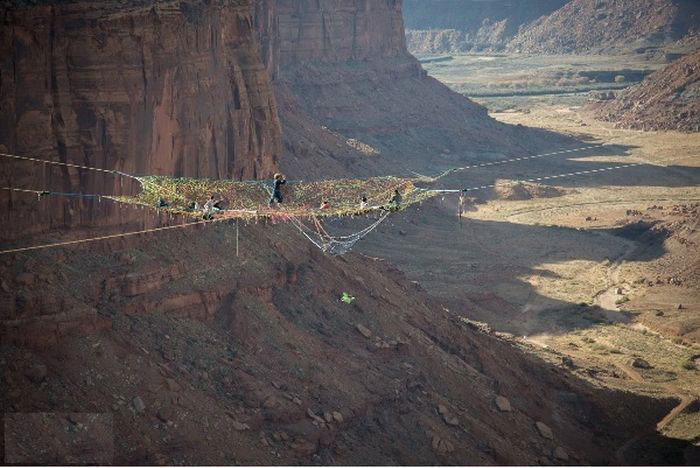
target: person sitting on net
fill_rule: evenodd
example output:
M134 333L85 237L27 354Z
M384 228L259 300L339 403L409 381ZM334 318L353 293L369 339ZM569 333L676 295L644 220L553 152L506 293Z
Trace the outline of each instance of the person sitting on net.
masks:
M400 190L396 189L392 197L389 202L389 209L398 210L401 204L402 200L402 196L399 191Z
M203 217L205 220L209 220L213 219L215 213L221 210L216 205L221 202L215 200L215 196L212 194L209 200L205 204L203 210Z
M368 207L368 203L367 198L366 196L362 196L362 198L360 204L360 209L365 209Z
M320 206L320 210L326 210L330 209L330 204L328 201L324 200L321 204Z
M270 208L274 202L281 204L283 201L283 197L281 191L281 186L286 184L286 179L284 175L279 173L274 174L274 179L273 194L269 202Z

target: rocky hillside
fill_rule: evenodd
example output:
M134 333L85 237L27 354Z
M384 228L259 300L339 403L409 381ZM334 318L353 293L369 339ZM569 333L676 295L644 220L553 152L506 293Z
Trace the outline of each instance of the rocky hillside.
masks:
M638 433L648 430L675 402L604 390L574 377L560 364L548 364L444 307L388 264L359 255L329 259L308 243L288 224L240 224L240 255L233 223L161 234L154 237L8 256L0 266L2 285L0 292L0 381L4 394L0 404L3 414L32 413L0 425L0 448L4 463L95 463L112 464L364 464L605 464L613 460L615 449ZM349 305L339 300L345 291L355 298Z
M698 50L674 62L665 68L650 75L642 82L620 93L614 100L593 104L597 118L618 123L621 127L647 130L665 130L700 131L700 48Z
M286 172L303 177L319 177L376 174L410 174L414 171L435 171L437 167L454 166L456 161L480 157L486 153L510 154L547 146L567 144L565 140L544 133L512 128L498 123L489 117L485 108L450 90L443 84L428 76L406 47L402 15L402 3L393 0L313 1L279 0L262 2L256 16L261 39L279 45L280 54L265 55L268 68L273 72L284 136L284 155L282 165ZM270 50L264 43L261 49Z
M523 29L508 44L507 50L511 52L537 54L581 53L641 50L666 44L697 34L700 27L700 3L694 0L572 0L561 8L549 15L539 19Z
M524 1L500 0L484 1L480 0L404 0L404 13L408 48L411 53L419 55L431 55L503 50L510 39L525 25L556 10L565 4L568 0L532 0Z

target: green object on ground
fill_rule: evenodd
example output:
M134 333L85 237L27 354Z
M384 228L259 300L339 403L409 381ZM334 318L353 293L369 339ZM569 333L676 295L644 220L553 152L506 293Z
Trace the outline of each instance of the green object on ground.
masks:
M343 294L341 298L341 301L347 304L351 304L355 299L355 297L354 296L350 296L347 292L343 292Z

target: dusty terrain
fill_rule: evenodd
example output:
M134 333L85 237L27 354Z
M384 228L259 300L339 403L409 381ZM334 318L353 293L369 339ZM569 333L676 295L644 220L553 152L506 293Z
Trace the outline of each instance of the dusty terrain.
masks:
M545 106L531 109L528 113L491 114L508 123L537 126L568 134L584 142L605 145L572 155L567 154L471 170L453 175L441 184L451 188L478 186L500 180L516 180L634 163L638 166L554 180L548 184L562 193L559 197L519 196L493 189L482 191L460 219L455 196L448 194L443 199L418 208L363 244L363 251L396 264L416 281L442 299L451 312L488 323L494 329L512 334L552 362L562 362L578 376L608 386L646 394L673 395L680 401L677 412L658 422L660 429L676 438L700 442L700 414L696 410L700 377L698 370L700 311L698 268L700 255L698 223L700 219L700 135L620 130L599 122L579 108ZM625 446L621 457L631 456L630 446L644 443L644 435Z

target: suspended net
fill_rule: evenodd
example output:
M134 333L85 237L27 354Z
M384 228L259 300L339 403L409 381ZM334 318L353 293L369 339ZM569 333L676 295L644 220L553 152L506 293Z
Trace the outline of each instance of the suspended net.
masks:
M280 207L268 207L273 181L243 181L177 178L157 176L139 177L144 189L139 195L130 197L117 197L124 201L151 206L157 205L161 199L168 203L167 209L176 212L186 213L191 212L191 206L195 201L201 206L212 194L217 200L221 200L225 210L241 210L256 211L261 216L280 211ZM399 190L406 201L415 190L412 179L396 177L376 177L365 179L340 179L309 182L300 182L290 181L283 187L284 201L283 207L285 212L300 216L315 214L321 217L348 216L356 213L361 214L360 201L363 196L367 197L368 206L377 207L387 204L394 190ZM321 212L319 208L322 201L327 201L331 207Z
M165 204L160 208L179 214L189 215L196 218L202 215L201 206L212 195L221 202L222 210L216 216L255 219L262 218L289 222L317 247L329 255L342 255L348 252L363 238L372 232L392 213L429 198L434 195L417 189L413 179L394 177L378 177L366 179L342 179L308 182L289 181L284 187L284 204L268 206L272 191L273 181L244 181L157 177L139 177L143 185L143 193L132 197L119 197L121 201L151 206ZM371 223L357 232L346 235L331 235L323 225L324 220L347 217L372 219ZM397 189L401 195L402 199L400 206L388 203ZM364 206L359 203L364 196L368 200ZM323 210L320 206L323 200L329 205ZM199 208L192 207L196 201Z

